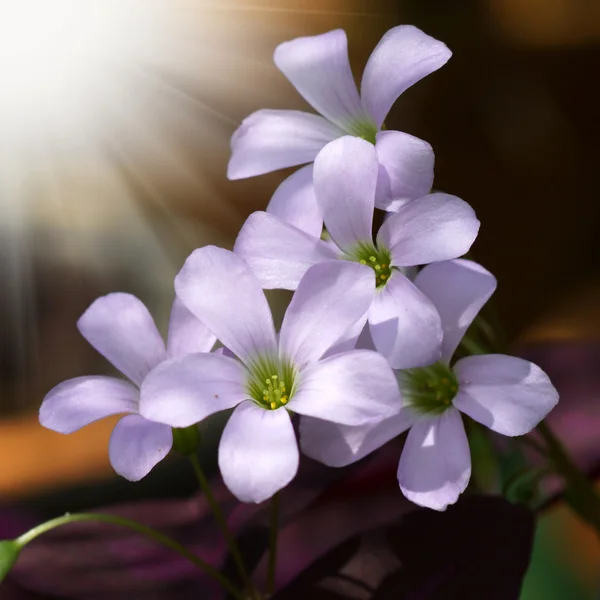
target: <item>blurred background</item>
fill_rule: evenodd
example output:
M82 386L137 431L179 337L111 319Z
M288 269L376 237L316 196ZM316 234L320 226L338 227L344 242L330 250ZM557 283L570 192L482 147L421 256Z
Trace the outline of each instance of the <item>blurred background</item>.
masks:
M496 310L511 344L560 378L565 406L554 419L566 442L589 468L600 463L600 199L597 189L600 90L600 2L591 0L139 0L80 3L67 0L0 0L0 12L0 354L0 501L7 506L33 507L47 515L132 497L186 494L192 487L186 472L167 466L136 487L114 478L107 459L107 440L114 422L103 421L67 438L40 428L36 412L45 393L58 382L79 375L110 372L110 367L78 334L75 321L97 296L114 291L130 292L144 300L164 332L173 296L173 279L189 252L209 242L231 248L238 230L250 211L264 208L286 171L234 183L226 179L230 135L245 116L260 108L307 108L272 62L273 49L281 41L343 27L348 32L351 64L357 76L385 30L406 22L445 42L455 54L446 67L405 92L386 120L388 128L406 131L430 142L436 151L436 188L462 197L474 207L483 225L472 255L497 275ZM597 598L600 584L600 543L559 504L543 516L523 599Z

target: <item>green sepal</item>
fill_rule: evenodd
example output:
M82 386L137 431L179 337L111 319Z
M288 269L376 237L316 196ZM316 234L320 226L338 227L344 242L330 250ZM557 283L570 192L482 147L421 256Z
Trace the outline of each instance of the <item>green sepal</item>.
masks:
M0 541L0 582L2 582L8 574L19 557L21 549L21 545L17 541L11 540Z
M172 428L173 438L173 448L180 454L184 456L188 456L192 454L195 454L199 447L200 443L200 434L197 425L193 425L185 428Z

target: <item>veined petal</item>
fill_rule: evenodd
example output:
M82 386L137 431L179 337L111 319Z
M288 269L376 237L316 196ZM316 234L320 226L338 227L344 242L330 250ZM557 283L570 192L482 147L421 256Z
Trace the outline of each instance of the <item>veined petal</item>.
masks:
M216 336L192 314L177 296L173 303L170 318L167 348L168 356L171 358L187 354L203 352L208 352L212 349L216 342Z
M325 262L312 266L303 277L286 311L280 333L280 354L283 359L290 360L299 367L317 360L360 321L364 321L375 292L374 271L369 267L347 261L338 260Z
M228 166L227 175L230 180L247 178L284 168L312 162L320 150L330 141L343 135L343 131L320 116L294 110L259 110L246 118L234 133L231 140L232 153Z
M288 412L284 407L274 410L265 410L250 400L239 405L233 412L223 431L219 447L218 460L223 480L232 493L241 501L259 503L266 500L289 483L295 477L299 463L299 453L294 430Z
M349 63L347 38L344 30L338 29L319 35L299 38L280 44L276 49L274 55L275 64L284 74L308 103L325 117L348 132L355 121L364 121L367 117L362 105Z
M267 207L266 212L275 216L314 237L320 238L323 227L323 220L316 199L313 181L313 165L309 164L299 169L289 176L278 186Z
M432 302L399 271L393 271L387 283L377 291L369 311L368 317L370 333L376 349L386 357L394 369L404 369L429 365L440 359L442 344L442 328L440 316Z
M426 266L416 277L414 283L435 305L441 317L443 331L442 360L448 363L471 323L496 289L497 282L494 276L480 265L470 260L458 259L437 263Z
M167 425L153 422L135 414L123 417L117 424L111 435L109 445L109 455L111 463L117 473L130 481L138 481L147 475L157 463L166 457L172 447L172 429Z
M395 131L384 131L378 133L376 139L376 148L380 164L383 168L378 175L388 179L384 186L380 181L377 195L375 202L376 206L381 209L394 212L408 202L429 194L433 185L435 156L430 144L406 133ZM379 190L387 190L381 194Z
M460 198L442 193L436 193L412 201L402 207L385 221L378 232L377 241L391 250L394 265L406 267L457 258L468 251L477 236L480 224L472 208Z
M471 472L471 462L469 446L460 414L455 408L449 408L440 416L420 419L410 430L398 465L398 480L403 494L414 503L439 511L445 510L448 505L455 503L468 484Z
M111 415L123 413L134 413L138 411L139 391L128 382L111 377L95 376L73 378L63 382L54 387L45 397L40 408L39 415L40 423L47 428L65 434L71 433L97 420Z
M399 414L384 420L379 423L359 426L348 426L309 417L302 417L300 421L300 448L304 454L330 467L342 467L358 461L399 435L413 425L416 419L415 413L408 409L403 409Z
M80 332L92 346L135 384L140 385L147 373L166 357L165 346L152 317L143 303L133 295L124 293L111 293L94 301L78 321L77 325Z
M259 282L246 262L232 252L213 246L206 246L194 251L188 258L175 280L175 287L177 294L190 311L213 332L222 343L244 361L254 359L265 354L276 355L276 338L271 312Z
M329 144L319 153L314 165L314 182L316 198L327 230L331 237L342 250L349 251L359 242L372 242L372 227L375 195L379 170L379 163L375 147L367 141L354 137L346 136Z
M201 421L209 415L235 406L249 397L245 388L246 380L246 373L242 364L235 359L222 355L211 353L199 353L167 360L150 373L141 387L139 412L145 418L174 427L187 427Z
M383 37L371 55L364 70L361 85L361 95L364 107L373 118L379 128L382 124L389 111L396 100L404 91L423 78L443 66L450 58L451 52L445 44L427 35L416 27L409 25L402 25L389 30Z
M557 403L559 396L546 373L533 363L519 358L498 354L469 356L458 361L454 367L459 383L459 391L453 402L454 406L478 422L503 435L516 436L528 433L542 421Z
M233 251L246 261L260 282L261 286L266 289L285 289L294 290L308 269L313 265L338 258L336 252L320 238L312 236L275 216L265 212L255 212L249 216L239 232Z
M384 357L375 352L367 350L354 350L349 352L338 354L310 365L300 371L298 389L290 400L289 407L293 412L344 425L358 426L377 423L398 413L402 405L401 397L396 377Z

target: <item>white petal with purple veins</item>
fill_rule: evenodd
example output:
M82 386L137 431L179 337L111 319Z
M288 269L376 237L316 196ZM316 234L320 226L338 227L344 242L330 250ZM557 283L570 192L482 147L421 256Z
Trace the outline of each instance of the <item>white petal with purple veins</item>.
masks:
M139 390L128 382L116 378L100 376L88 376L71 379L63 382L54 387L45 397L40 408L39 415L40 423L47 428L65 434L71 433L97 420L111 415L123 413L132 413L138 412Z
M243 360L251 360L266 354L275 355L276 351L275 331L270 309L259 282L247 263L234 253L214 246L206 246L191 253L175 280L175 287L177 294L192 313L212 331L222 343Z
M309 164L299 169L289 176L278 186L267 207L266 212L275 216L314 237L320 238L323 227L323 220L316 199L313 180L313 165Z
M149 374L142 386L140 397L140 414L148 419L175 427L186 427L199 422L211 414L233 407L248 397L246 390L246 372L242 364L237 360L223 355L202 353L187 355L166 361Z
M497 283L495 277L480 265L470 260L458 259L428 265L416 276L414 283L435 305L441 317L444 335L442 350L442 360L448 363L468 328L483 306L495 291Z
M359 326L358 322L364 322L375 291L375 278L373 270L369 267L347 261L336 260L321 263L310 268L303 277L286 311L280 333L280 353L284 359L291 360L298 366L316 361L345 335L349 331Z
M232 154L228 166L227 175L229 179L233 180L251 177L284 168L312 162L323 147L332 140L343 135L343 131L320 116L299 111L285 110L260 110L247 117L233 135L231 141Z
M376 348L380 352L388 359L393 368L401 369L425 366L437 361L441 357L442 334L441 320L434 304L399 271L394 271L385 285L378 289L370 308L368 318L371 337Z
M380 179L387 176L387 182L385 188L380 182L380 189L385 189L386 193L380 193L376 199L376 206L381 209L394 212L408 202L430 193L433 184L435 155L430 144L406 133L395 131L385 131L377 134L376 143L376 148L380 164L383 168L383 174L380 170Z
M171 311L168 336L167 348L168 356L171 358L191 353L208 352L212 349L216 341L216 336L192 314L177 296L173 303Z
M342 250L348 251L359 242L371 242L375 194L379 169L379 164L375 147L367 141L354 137L346 136L327 145L314 161L314 181L316 198L327 230L331 237Z
M471 472L471 460L468 442L460 414L456 409L450 408L439 416L420 419L410 430L398 465L398 479L401 490L407 498L416 504L440 511L445 510L448 505L455 503L468 484Z
M299 453L294 430L287 409L268 410L261 408L251 401L245 401L234 410L223 431L218 452L218 463L224 482L233 494L241 501L259 503L266 500L289 483L296 474L299 462Z
M361 94L364 106L373 118L378 126L381 126L394 102L404 91L423 78L443 66L450 58L451 52L445 44L427 35L416 27L409 25L402 25L389 30L383 37L371 55L364 70L361 85Z
M399 412L402 402L396 378L387 361L378 353L366 350L355 350L335 355L308 366L298 374L298 389L291 398L288 405L291 411L340 424L356 426L379 422Z
M264 289L295 289L306 272L312 265L329 260L335 260L339 257L332 248L318 237L314 237L273 215L265 212L255 212L249 216L239 232L233 251L247 262Z
M342 425L310 417L302 417L300 421L300 447L304 454L329 466L336 467L342 467L358 461L411 427L415 421L415 412L405 409L398 414L374 425L350 426Z
M403 206L383 223L377 235L378 242L391 250L393 265L405 267L452 259L459 257L468 251L478 234L480 224L472 208L465 202L457 197L441 193L436 193L417 199Z
M138 481L147 475L156 464L166 457L172 447L172 428L163 424L152 422L136 414L126 416L117 423L111 435L109 445L109 455L111 463L117 473L130 481Z
M146 374L166 357L166 353L164 343L148 310L140 300L131 294L121 293L111 293L94 301L78 321L77 325L81 333L92 346L135 384L140 385Z
M348 58L348 47L346 34L343 30L337 29L320 35L298 38L281 44L275 49L274 58L276 66L280 69L309 104L329 120L345 130L356 120L366 117L351 70Z
M559 396L546 373L533 363L519 358L497 354L472 356L459 360L455 365L454 370L459 382L459 391L453 402L454 406L475 420L503 435L516 436L528 433L542 421L557 403Z

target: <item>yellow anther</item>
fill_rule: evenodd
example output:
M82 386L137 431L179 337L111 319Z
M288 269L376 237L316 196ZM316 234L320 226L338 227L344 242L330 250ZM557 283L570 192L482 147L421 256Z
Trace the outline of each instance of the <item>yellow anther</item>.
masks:
M277 408L277 403L272 401L270 405L271 409L273 409Z
M265 383L269 386L273 385L272 384L270 377L269 379L268 377L265 381Z
M382 274L379 276L381 280L385 280L389 277L386 274Z
M269 396L268 395L264 395L263 398L263 400L267 401L269 400Z
M450 383L450 380L447 378L445 377L441 379L441 382L446 385Z
M377 271L381 270L381 266L379 265L375 265L375 267L374 267Z
M457 386L453 385L451 388L452 392L457 392L458 390Z
M360 260L359 263L363 265L366 265L366 260Z
M281 400L281 404L285 404L289 401L288 400L287 396L282 396Z
M278 379L278 376L275 374L271 376L271 379L276 380Z
M381 264L381 268L387 268L388 265L386 264Z
M374 256L370 256L369 258L370 262L375 263L377 260L378 259Z

